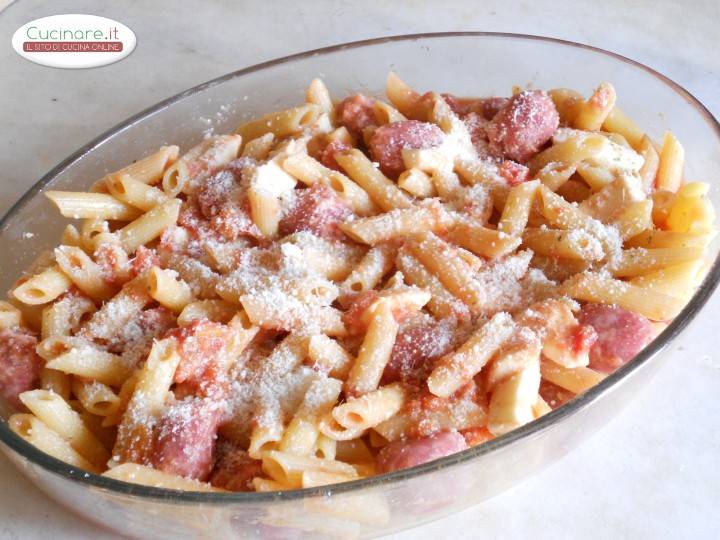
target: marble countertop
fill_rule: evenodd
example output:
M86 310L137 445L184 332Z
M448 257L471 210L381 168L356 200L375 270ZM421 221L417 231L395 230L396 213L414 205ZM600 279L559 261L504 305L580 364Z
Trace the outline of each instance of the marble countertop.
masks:
M616 0L571 2L487 0L482 2L446 0L440 3L417 1L248 1L216 0L197 2L18 0L0 13L0 149L0 212L4 212L31 184L65 156L121 120L178 91L233 70L290 53L351 40L405 33L459 30L490 30L547 35L600 46L641 61L679 82L720 117L720 61L716 23L720 16L720 2L709 0L681 3L659 0ZM584 445L538 475L482 505L395 537L402 540L440 538L624 538L638 540L664 538L712 538L720 528L720 399L720 357L712 342L720 333L720 295L715 294L702 315L671 348L672 359L626 409ZM44 68L21 59L9 46L14 29L34 18L60 13L90 13L116 19L134 29L139 43L133 55L110 67L78 71ZM36 489L0 455L0 539L110 539L119 538L70 515Z

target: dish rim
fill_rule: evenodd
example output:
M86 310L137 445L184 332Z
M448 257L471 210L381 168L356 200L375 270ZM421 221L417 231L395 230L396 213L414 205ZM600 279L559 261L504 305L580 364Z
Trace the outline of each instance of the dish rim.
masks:
M352 492L368 488L393 485L490 454L510 446L521 439L538 434L585 409L665 349L698 314L720 282L720 253L715 259L706 276L688 303L663 332L658 336L630 362L606 378L597 385L559 408L506 434L474 447L419 466L334 485L275 492L193 492L138 485L105 477L79 469L44 453L11 431L6 421L0 419L0 442L31 462L56 475L80 484L142 499L177 503L246 504L295 501L317 496ZM720 141L720 123L706 107L686 89L663 74L633 59L601 48L558 38L520 33L463 31L395 35L349 42L323 47L270 60L237 70L190 88L155 104L119 123L80 148L54 167L32 186L0 219L0 235L4 233L6 226L28 201L39 194L43 188L68 168L119 133L182 100L224 82L275 66L310 57L385 43L458 37L499 38L545 42L584 50L603 55L645 71L672 89L701 115Z

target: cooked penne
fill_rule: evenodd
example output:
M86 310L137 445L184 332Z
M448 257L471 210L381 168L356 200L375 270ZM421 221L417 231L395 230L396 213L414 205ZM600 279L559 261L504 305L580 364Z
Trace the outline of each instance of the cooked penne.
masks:
M16 299L24 304L35 305L46 304L54 300L69 289L72 283L70 279L61 269L59 265L54 265L42 272L30 278L14 288L11 293Z
M384 386L361 396L347 401L332 410L332 416L339 425L346 429L353 431L363 430L374 427L391 417L399 411L405 400L405 390L398 383ZM330 433L324 433L332 438Z
M238 135L220 135L204 139L201 143L192 148L165 170L162 180L162 189L170 197L174 197L180 193L189 193L193 191L198 180L207 177L209 172L229 163L238 155L243 138Z
M414 196L421 198L434 197L436 193L435 185L432 178L422 170L417 168L410 168L402 173L398 178L397 185L405 191Z
M135 219L140 215L140 211L136 208L123 202L108 194L81 192L71 192L50 190L45 192L46 196L56 205L62 215L69 218L78 219L86 218L91 219L109 220L130 221Z
M158 237L167 228L175 224L178 218L181 201L177 199L171 199L153 208L149 211L124 227L117 232L119 241L125 250L130 253L134 252L138 247L151 241Z
M657 248L653 249L639 248L631 248L623 251L621 255L610 267L613 274L618 277L628 277L640 275L665 267L700 259L702 259L704 254L703 248L699 247L690 247L686 248Z
M601 260L604 256L602 244L594 237L586 231L579 229L569 231L544 228L527 228L523 233L522 244L540 255L592 261Z
M509 315L502 313L496 315L480 328L455 352L442 358L428 378L428 389L435 395L441 397L448 397L480 371L486 363L512 333L515 327L514 323Z
M672 192L677 192L680 188L683 181L684 159L685 152L683 147L671 131L667 131L664 136L662 148L659 155L659 165L657 175L656 187L660 190L666 190Z
M357 215L364 216L375 214L377 210L377 206L365 190L342 173L325 167L316 160L305 154L300 153L287 157L282 164L284 170L305 184L310 185L321 183L330 186L339 197L347 202Z
M682 232L713 232L716 215L713 207L706 195L709 189L709 185L705 183L693 182L685 185L679 190L667 213L666 225L671 231Z
M382 101L378 100L374 102L373 107L376 119L380 125L396 122L404 121L407 118L395 108Z
M5 301L0 301L0 330L14 328L20 326L22 321L22 315L21 311L10 303Z
M386 302L381 301L371 317L365 337L346 381L345 393L354 396L365 394L376 389L380 381L384 369L390 358L399 326L394 317L391 306Z
M703 248L707 246L715 236L715 232L706 233L702 232L698 233L690 232L679 232L647 228L640 233L631 237L625 244L628 248L645 248L649 249L666 248Z
M90 462L94 464L98 469L102 468L110 457L109 453L87 427L77 412L73 410L63 398L51 391L45 390L34 390L20 394L21 401L40 421L71 444L73 448Z
M83 320L95 313L96 307L93 301L88 298L80 296L74 297L69 295L67 298L57 301L43 309L41 327L41 338L46 339L50 337L61 336L67 336L77 332L81 325Z
M81 249L77 247L65 246L61 246L55 249L55 255L58 265L65 275L69 277L76 286L88 296L94 300L101 302L108 299L114 295L116 291L104 278L101 268Z
M387 211L396 208L409 208L413 201L390 180L360 151L355 149L335 153L335 159L347 173L349 177L368 193L373 200L383 209Z
M315 104L309 103L304 105L269 114L252 121L242 124L236 131L245 141L249 141L268 133L273 133L274 136L280 138L295 134L314 123L318 118L322 111L321 107Z
M632 278L629 283L668 295L684 298L688 298L694 291L703 276L703 270L705 265L703 259L696 259L686 262L680 263L669 266Z
M136 179L127 173L114 176L107 177L106 184L111 195L119 200L144 212L146 212L169 199L168 195L161 190L148 184Z
M543 360L540 365L540 370L542 378L576 394L583 392L602 381L604 375L596 371L586 367L566 368L548 360Z
M432 295L427 305L429 310L438 318L443 318L454 316L461 318L466 318L470 315L466 306L456 297L449 292L438 278L427 270L420 261L415 258L409 248L402 247L396 261L397 266L409 283L427 291Z
M131 462L147 459L153 442L151 430L152 424L149 420L157 416L163 408L176 369L180 361L176 341L172 337L154 342L146 362L138 375L132 396L129 401L121 423L113 453L122 462Z
M328 378L320 378L311 383L299 408L288 425L278 445L280 451L303 455L310 455L316 447L317 439L320 434L318 423L319 417L328 413L336 403L342 389L342 382L336 379Z
M652 214L653 203L651 199L646 199L630 205L620 214L614 224L618 231L621 239L628 245L636 238L648 232L652 232L653 227ZM651 246L642 246L646 248Z
M639 171L639 175L641 179L644 190L649 193L655 188L657 176L660 165L660 156L652 141L648 136L644 135L639 143L638 151L644 160L643 164Z
M616 99L616 95L614 87L610 83L603 82L593 93L591 97L581 106L574 120L574 124L577 128L590 131L595 131L599 130L614 107Z
M119 386L132 374L132 368L120 356L102 350L82 337L52 337L42 341L38 346L38 354L47 361L46 367L70 374L90 378L111 386Z
M86 411L101 417L106 417L115 414L121 406L121 399L109 386L95 381L73 377L72 386L73 393L80 402Z
M408 118L415 118L422 116L419 105L420 95L416 92L393 72L389 72L386 83L386 93L389 99L396 109Z
M685 304L684 300L648 289L620 280L602 277L598 274L584 273L571 278L562 285L561 290L570 297L588 302L593 302L612 305L616 304L626 309L640 314L654 321L663 321L671 319L678 314Z
M214 299L210 300L199 300L186 304L178 316L177 320L178 326L186 326L195 320L206 319L217 322L227 323L238 311L238 307L219 299Z
M363 218L343 223L340 228L353 239L370 245L374 245L400 237L423 233L430 231L440 233L444 232L453 225L454 220L440 205L429 205L424 207L413 207L394 210L377 216Z
M530 181L518 185L511 189L508 195L506 203L497 226L497 230L510 236L519 236L526 227L532 206L539 188L539 182L535 181Z
M334 114L334 106L329 91L324 83L321 79L315 78L311 82L306 92L305 99L307 103L316 105L325 113L330 114Z
M90 191L94 191L101 192L107 189L106 180L113 176L127 175L136 181L151 185L160 182L166 169L177 160L179 153L179 147L174 145L169 146L163 146L156 152L104 177L97 181L91 186Z
M609 112L603 122L602 128L606 131L622 135L627 142L636 150L641 151L642 145L642 141L645 136L644 132L621 110L615 105Z
M267 451L262 454L262 463L263 471L274 480L282 485L297 488L302 487L302 476L307 471L314 471L347 475L352 478L357 478L357 474L353 466L337 461L320 459L310 456L303 456L277 451Z
M451 232L449 236L455 243L477 254L491 259L501 257L510 253L516 250L522 242L521 238L507 234L501 231L480 226L464 223L459 223Z
M371 248L360 261L350 274L340 286L341 291L346 294L363 292L375 288L386 274L392 269L397 251L395 247L389 244L383 244Z
M484 293L474 278L473 270L462 257L456 248L431 233L426 233L408 244L413 254L451 293L459 298L469 306L480 304L484 297Z
M160 304L179 314L192 300L192 293L190 287L181 279L179 279L175 271L164 269L164 270L154 266L148 271L147 278L147 286L149 295Z
M212 492L221 492L225 490L216 488L206 483L162 472L149 467L134 463L124 463L113 467L104 473L103 476L113 479L151 487L183 491Z
M13 414L8 420L8 425L13 432L43 452L72 466L91 472L99 472L97 468L71 446L69 442L64 439L54 431L49 428L40 420L32 414Z
M261 161L267 158L273 147L276 141L275 137L273 133L266 133L266 134L246 142L242 151L242 157L246 157Z

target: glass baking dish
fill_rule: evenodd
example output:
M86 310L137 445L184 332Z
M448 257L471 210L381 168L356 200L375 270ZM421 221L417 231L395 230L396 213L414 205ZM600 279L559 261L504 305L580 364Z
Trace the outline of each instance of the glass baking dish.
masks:
M670 126L687 150L687 178L711 182L710 199L720 208L720 126L707 109L683 88L646 66L610 52L570 42L533 36L493 33L461 32L399 36L344 44L286 57L234 72L181 93L125 121L77 151L43 177L3 218L0 228L0 252L4 253L0 283L5 291L39 251L56 243L64 221L40 193L46 188L80 190L105 174L145 155L162 144L178 144L185 150L209 133L229 132L244 119L301 102L304 89L313 77L322 77L336 97L353 91L381 94L387 72L392 69L417 89L445 91L460 95L508 95L512 85L530 85L537 88L569 87L587 94L604 79L615 84L622 108L656 140ZM128 484L80 471L35 449L0 423L0 447L13 463L41 489L69 509L125 536L141 538L297 538L372 537L422 524L490 498L559 458L606 423L651 377L669 355L660 354L700 311L720 279L717 241L710 248L713 265L691 301L666 330L633 361L578 398L520 429L469 450L411 469L332 486L277 493L189 493ZM9 412L0 404L3 418Z

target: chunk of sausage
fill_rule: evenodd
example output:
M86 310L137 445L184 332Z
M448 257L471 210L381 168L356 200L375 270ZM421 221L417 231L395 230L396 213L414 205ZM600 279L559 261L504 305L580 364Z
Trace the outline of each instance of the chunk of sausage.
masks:
M423 149L440 145L444 139L444 132L434 124L412 120L407 120L383 125L377 128L370 139L368 146L370 154L373 160L379 163L380 168L385 175L394 178L406 169L402 157L402 150L406 148L415 149Z
M555 409L563 405L575 397L575 394L567 390L548 381L542 380L540 385L539 392L540 397L546 402L551 409Z
M210 478L210 482L213 486L231 491L253 491L252 478L262 475L261 461L250 458L247 452L229 442L225 442L218 445L219 456Z
M332 239L343 239L344 233L338 228L338 224L344 222L352 212L347 203L338 197L331 188L323 184L315 184L309 188L299 191L295 203L283 217L279 224L279 231L283 236L300 231L308 231L325 238Z
M508 98L500 97L492 97L488 98L484 98L481 104L480 111L487 120L492 120L497 114L501 110L507 105L510 100Z
M475 112L471 112L461 117L470 135L472 143L480 158L490 157L486 132L488 121L479 113Z
M174 381L179 384L176 388L176 395L186 396L191 395L220 397L225 389L227 368L223 352L225 345L231 338L231 332L227 326L204 319L199 319L181 328L171 330L170 334L177 338L179 345L178 350L180 361L174 375Z
M525 91L515 95L494 117L486 129L490 144L491 150L499 155L518 162L525 162L541 149L544 144L551 139L559 124L559 115L550 97L543 91Z
M343 316L343 320L350 334L355 335L364 333L367 329L367 322L366 311L379 297L378 293L374 290L368 290L355 295Z
M339 140L336 140L329 143L323 150L320 155L320 160L322 164L331 169L342 172L342 169L337 162L335 158L335 153L340 151L349 150L351 147L347 144Z
M117 354L121 354L125 362L131 365L137 365L145 359L150 350L154 339L162 335L175 326L176 318L172 311L164 307L158 307L145 310L119 328L118 332L107 339L106 344L109 351Z
M499 168L498 173L510 186L515 186L529 179L530 175L529 168L525 166L510 160L504 160Z
M348 97L341 101L336 108L336 115L337 121L348 129L352 135L361 140L364 128L377 125L377 122L373 107L374 100L361 94L357 94Z
M459 452L468 448L465 438L457 432L440 432L428 437L395 441L390 443L381 449L376 458L379 472L386 473L416 466Z
M18 394L32 389L37 385L41 365L41 361L36 352L37 338L28 331L20 328L13 328L0 330L0 397L13 407L18 409L22 407Z
M491 120L508 102L508 98L499 97L477 98L459 98L451 94L441 94L448 105L457 115L462 116L472 113L478 113L487 120Z
M199 209L205 217L209 219L218 214L224 205L228 203L235 194L236 178L231 170L221 170L208 178L199 186L196 195Z
M213 451L218 425L222 414L221 405L210 400L189 398L172 405L160 419L156 429L157 436L154 448L153 459L155 468L187 478L205 480L210 474L213 464Z
M393 347L391 357L384 370L382 379L383 385L398 381L409 383L417 383L425 378L432 369L436 359L449 352L453 348L455 324L453 320L447 319L442 321L422 321L418 323L412 321L400 328Z
M131 269L131 277L135 277L147 271L154 266L160 266L160 260L158 255L154 249L151 249L141 245L138 248L135 253L135 257L129 261Z
M593 327L599 337L590 350L590 360L589 367L606 373L610 373L633 359L654 337L653 327L649 320L640 315L617 306L590 303L583 306L579 318L582 323Z

